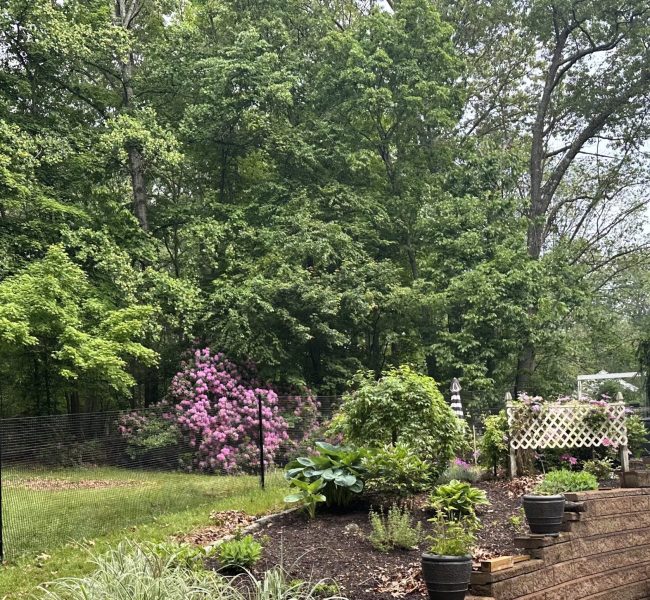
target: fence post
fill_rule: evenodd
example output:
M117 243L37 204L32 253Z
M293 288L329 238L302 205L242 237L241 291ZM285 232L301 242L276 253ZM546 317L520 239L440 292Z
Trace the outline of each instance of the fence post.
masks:
M505 397L508 428L509 465L510 478L515 478L517 475L517 470L516 449L512 445L510 440L512 424L512 412L513 408L512 401L512 396L510 392L506 392Z
M266 488L265 487L265 459L264 444L263 425L262 402L262 395L258 393L257 395L258 401L258 419L259 441L260 474L260 484L262 489Z

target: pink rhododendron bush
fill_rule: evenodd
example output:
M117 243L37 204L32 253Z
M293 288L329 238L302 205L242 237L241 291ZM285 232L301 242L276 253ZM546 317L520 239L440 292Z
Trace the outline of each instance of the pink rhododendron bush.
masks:
M144 414L134 413L125 416L118 426L127 443L127 450L132 457L162 445L170 446L170 435L185 449L179 454L182 468L207 472L249 472L259 469L259 401L261 400L262 424L266 466L270 466L280 454L285 454L307 437L318 427L318 406L312 397L288 396L280 403L276 391L257 382L253 365L239 368L221 353L212 353L209 348L194 351L191 358L173 378L167 398L156 407Z

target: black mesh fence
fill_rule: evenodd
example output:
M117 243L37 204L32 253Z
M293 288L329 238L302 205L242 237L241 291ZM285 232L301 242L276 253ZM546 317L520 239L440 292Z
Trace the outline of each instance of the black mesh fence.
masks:
M131 411L13 418L0 420L2 533L4 559L13 559L25 553L45 553L57 547L113 533L128 532L129 528L156 520L168 526L171 534L176 526L175 515L182 515L185 523L208 510L254 509L259 505L283 496L285 484L281 469L286 463L303 452L321 432L338 404L337 397L254 396L247 405L215 404L209 407L193 406L180 410L169 405Z

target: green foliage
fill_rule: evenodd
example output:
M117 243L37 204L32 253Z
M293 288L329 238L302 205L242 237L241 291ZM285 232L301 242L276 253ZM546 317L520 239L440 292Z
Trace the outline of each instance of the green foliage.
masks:
M428 520L432 523L432 534L430 538L430 545L428 551L432 554L446 556L466 556L471 554L472 548L476 541L476 537L477 523L472 520L462 519L451 520L446 518L443 514L439 514L436 518Z
M525 518L524 508L521 506L517 514L512 515L508 517L508 524L517 532L522 532Z
M406 444L399 443L394 446L388 445L370 451L362 463L367 472L364 476L366 484L365 490L384 496L395 496L403 498L422 492L429 488L433 482L429 464L421 459L415 451Z
M645 455L647 452L646 446L648 442L647 428L643 420L637 415L629 415L626 420L626 424L628 440L628 448L636 458Z
M423 536L421 523L413 524L413 518L409 510L394 504L389 508L387 513L371 511L369 517L372 531L368 539L374 548L383 552L388 552L396 548L407 549L412 549L422 540Z
M183 549L173 550L169 548L160 550L161 546L123 542L104 555L92 557L95 570L87 576L60 579L39 587L35 597L45 600L223 600L346 600L339 592L335 583L324 581L315 582L289 579L280 567L269 568L260 579L248 573L245 581L224 577L210 570L196 570L183 566Z
M472 465L456 459L442 474L437 481L438 484L448 483L454 480L463 481L470 483L477 483L482 479L483 473L482 469L476 465Z
M289 480L291 486L296 489L284 498L284 502L290 504L300 502L311 519L315 518L316 511L318 503L327 502L327 497L320 492L325 486L325 480L321 477L312 481L307 481L294 477Z
M500 411L498 415L493 415L485 417L484 422L484 432L480 441L480 452L479 459L482 465L493 470L494 474L496 475L498 467L506 465L508 458L508 445L507 441L509 433L507 419L505 411Z
M216 547L212 547L208 550L201 546L197 546L186 543L178 543L163 542L151 545L147 549L154 555L164 561L167 561L175 567L179 567L191 570L203 570L206 568L205 561L210 558L216 556Z
M322 501L319 496L324 495L327 506L347 506L355 496L361 493L364 488L363 478L365 471L362 461L365 455L365 451L341 446L335 446L326 442L316 442L317 455L305 457L299 457L286 465L285 470L285 476L292 486L299 488L300 498L293 499L293 495L287 497L289 502L300 501L305 502L309 513L313 517L316 503ZM302 485L297 482L310 485Z
M583 471L592 475L599 481L611 479L612 478L614 469L612 460L609 458L605 458L601 459L593 459L585 461L582 466Z
M251 534L244 536L221 542L217 547L216 552L220 565L224 569L230 571L240 571L248 569L260 560L262 553L262 544L255 540Z
M447 484L438 485L429 498L429 506L434 509L437 513L442 515L449 519L464 519L476 522L477 520L476 512L478 507L490 504L484 491L471 486L470 483L453 480Z
M390 370L377 381L371 373L358 373L354 381L355 390L345 396L336 425L342 429L345 437L354 443L376 446L401 442L413 448L421 458L431 464L431 472L437 475L442 471L462 442L462 432L459 421L440 393L434 379L417 373L407 366Z
M61 246L51 246L43 259L33 262L19 275L9 277L0 283L0 340L4 359L15 366L14 373L9 377L42 376L45 386L34 393L36 412L56 413L65 395L78 394L84 383L97 379L105 381L107 386L123 396L128 395L135 381L128 368L129 361L136 360L146 365L154 365L158 355L141 343L153 328L154 308L144 305L128 305L118 308L101 298L100 290L92 286L83 270L73 263Z
M541 483L535 487L534 493L540 495L555 495L564 493L585 491L598 489L598 481L594 475L585 471L576 472L565 470L558 470L547 473Z
M357 370L370 370L375 377L400 364L414 364L441 383L460 375L470 406L490 406L515 384L522 388L521 350L533 346L538 354L529 391L540 394L565 389L579 372L629 370L636 349L647 364L647 285L641 200L621 190L644 188L646 171L639 151L649 133L637 123L646 101L645 36L650 21L640 0L620 8L614 0L565 3L553 10L536 0L525 10L509 0L485 3L401 0L388 10L379 2L251 2L186 0L178 11L167 2L125 2L140 9L115 16L109 2L10 0L0 13L0 46L4 49L0 107L0 283L21 276L61 244L91 291L77 299L59 298L62 313L82 316L75 338L40 338L38 345L21 345L23 317L5 329L0 359L5 415L87 410L155 404L178 365L180 353L195 338L222 349L237 362L256 361L263 381L310 386L316 393L339 394ZM554 140L580 137L575 131L620 140L621 160L606 163L574 146L552 156ZM116 349L101 326L108 310L134 335ZM542 235L543 257L528 247ZM567 69L550 68L555 56Z

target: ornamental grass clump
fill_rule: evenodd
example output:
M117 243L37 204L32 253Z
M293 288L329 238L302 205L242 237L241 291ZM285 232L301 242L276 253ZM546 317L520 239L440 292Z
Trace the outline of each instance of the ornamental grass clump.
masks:
M152 545L131 543L125 541L102 556L96 556L92 558L96 570L84 577L60 579L41 586L34 597L43 600L347 600L330 581L299 581L290 579L281 567L274 567L258 578L249 573L226 578L213 571L191 569L183 566L184 559L171 551L158 552Z
M421 522L414 525L412 515L408 509L393 504L385 515L383 511L371 511L369 516L372 531L368 539L374 548L385 553L395 549L412 549L422 540L423 536Z

